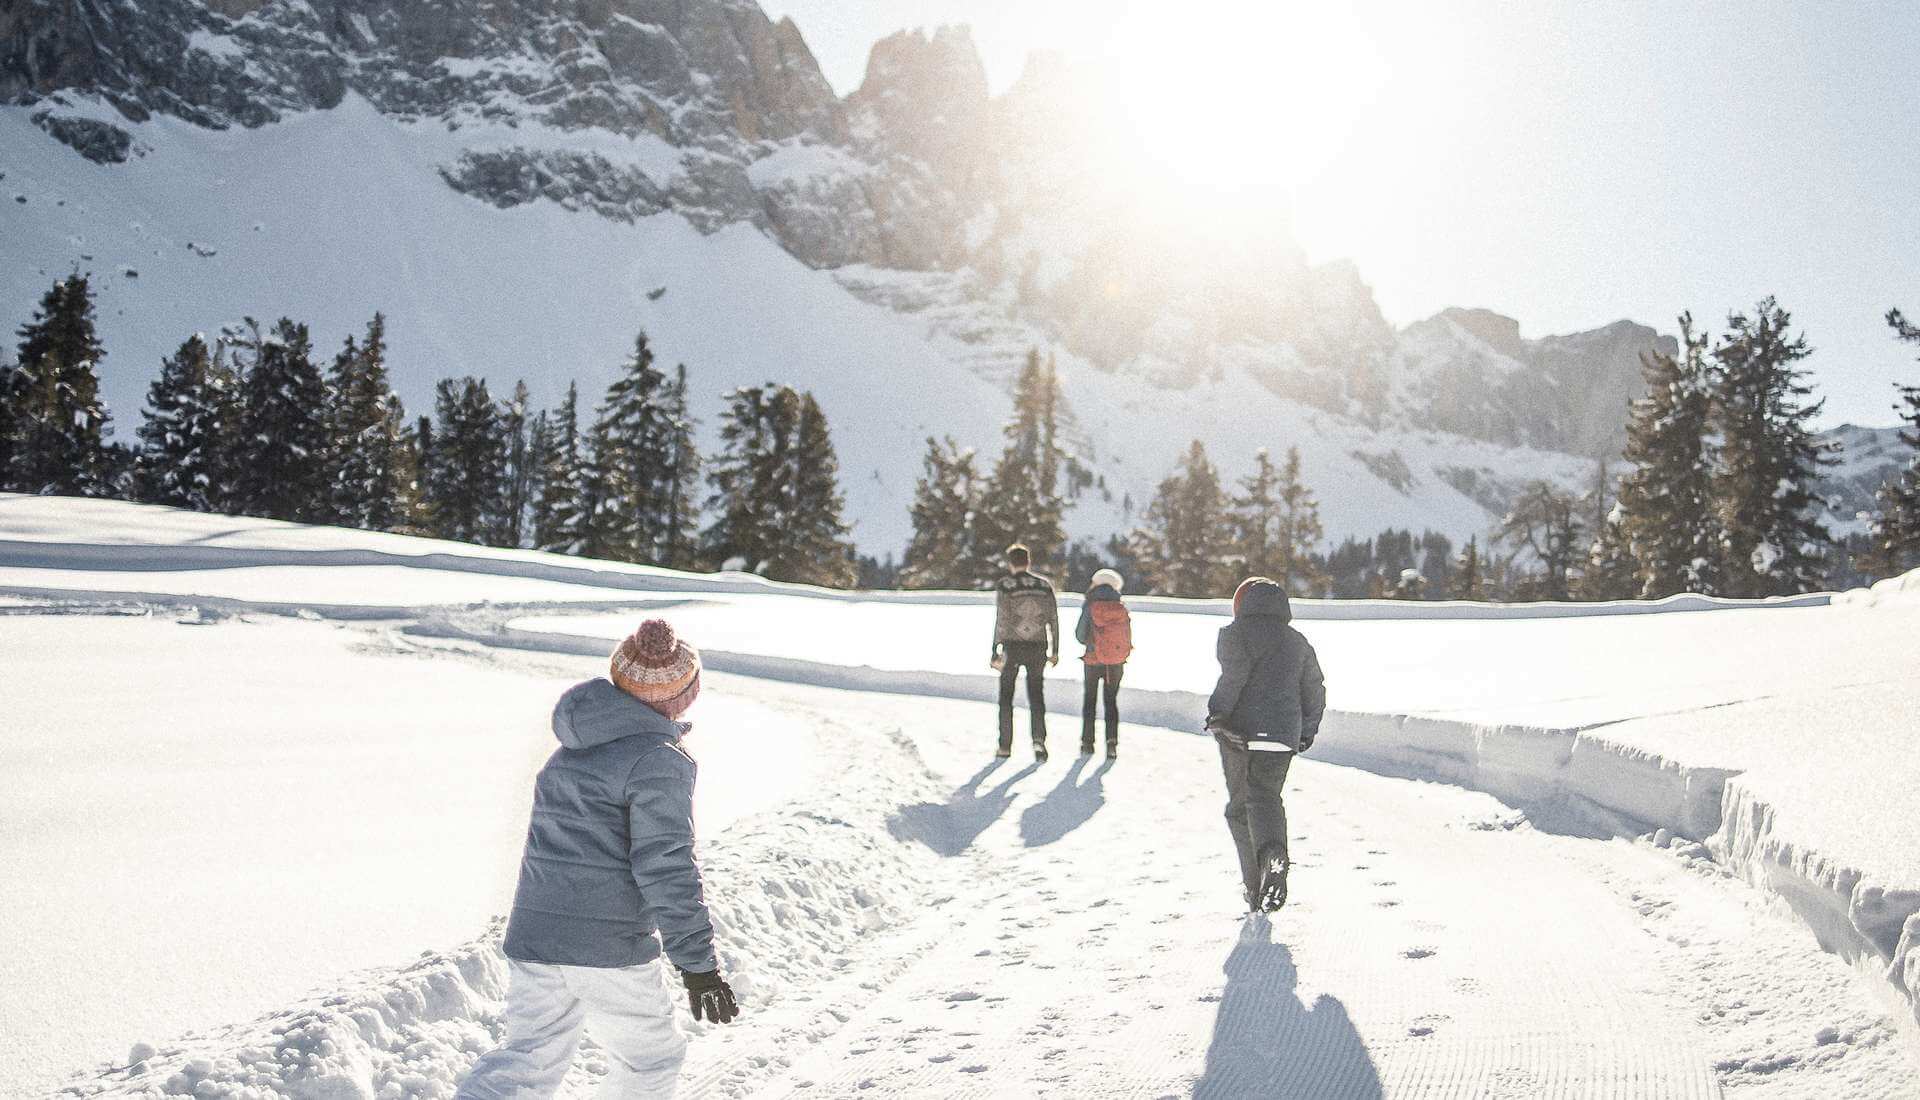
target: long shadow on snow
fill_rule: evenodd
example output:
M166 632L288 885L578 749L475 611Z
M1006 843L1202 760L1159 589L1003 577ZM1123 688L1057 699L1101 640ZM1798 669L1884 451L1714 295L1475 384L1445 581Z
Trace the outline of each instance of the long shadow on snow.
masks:
M995 759L974 775L943 803L926 802L903 807L889 818L889 831L897 839L918 840L942 856L956 856L965 852L981 834L1005 813L1013 798L1012 787L1038 770L1037 761L1009 775L983 794L980 785L1005 762Z
M1302 1005L1296 991L1299 976L1286 944L1271 942L1271 925L1265 918L1250 918L1224 966L1227 981L1217 1012L1203 1076L1193 1086L1196 1100L1254 1097L1294 1100L1378 1100L1384 1095L1378 1072L1342 1002L1323 993L1310 1008Z
M1089 775L1085 783L1078 782L1087 765L1089 758L1082 756L1076 760L1056 786L1040 801L1029 806L1021 816L1020 829L1023 843L1028 847L1038 847L1058 841L1089 820L1104 804L1103 780L1113 766L1113 761L1105 761Z

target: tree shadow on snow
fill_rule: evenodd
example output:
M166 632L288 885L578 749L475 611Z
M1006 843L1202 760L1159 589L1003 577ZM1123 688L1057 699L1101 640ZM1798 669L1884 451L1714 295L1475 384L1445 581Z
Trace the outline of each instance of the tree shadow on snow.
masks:
M1193 1086L1196 1100L1254 1097L1308 1100L1377 1100L1384 1095L1378 1072L1342 1002L1323 993L1309 1008L1297 996L1298 973L1286 944L1271 942L1271 925L1264 917L1249 918L1224 967L1226 980L1202 1077Z
M1078 782L1090 758L1083 756L1075 761L1060 782L1040 801L1028 807L1023 813L1020 824L1023 843L1029 847L1038 847L1058 841L1087 821L1104 805L1103 780L1113 766L1113 761L1105 761L1092 772L1085 783Z
M1013 798L1012 787L1038 770L1039 764L1034 762L1011 774L982 794L980 787L993 772L1007 763L1002 760L994 760L979 771L942 803L920 803L903 807L891 816L888 824L890 833L897 839L919 840L941 856L957 856L966 851L981 834L1005 813Z

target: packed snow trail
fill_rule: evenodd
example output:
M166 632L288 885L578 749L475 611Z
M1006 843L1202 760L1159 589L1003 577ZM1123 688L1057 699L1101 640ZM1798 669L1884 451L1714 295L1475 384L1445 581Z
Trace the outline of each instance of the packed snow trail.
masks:
M791 736L818 757L807 781L766 806L701 832L723 955L749 1013L730 1028L696 1027L685 1092L692 1097L887 1095L1513 1096L1912 1095L1920 1084L1911 1041L1844 965L1691 850L1544 836L1487 796L1302 761L1290 787L1297 866L1295 901L1267 927L1242 925L1212 744L1197 736L1128 725L1116 767L1074 757L1072 717L1059 716L1052 762L990 764L991 706L714 676L693 750L705 760L702 795L724 797L759 769L728 772L727 755ZM500 957L485 941L389 975L368 974L259 1022L162 1044L146 1065L75 1079L77 1094L295 1094L324 1082L344 1095L443 1095L499 1031ZM416 654L386 653L413 679L478 659L590 674L587 661L459 649L423 668ZM393 904L426 906L473 868L423 865ZM566 1092L584 1096L603 1061L586 1047ZM94 964L61 976L69 987L99 986L110 975ZM259 624L158 625L169 629L256 632ZM489 888L511 881L506 860Z
M1372 1097L1808 1095L1907 1096L1920 1085L1911 1042L1844 966L1702 859L1627 842L1595 842L1538 834L1488 796L1302 761L1289 787L1295 899L1271 921L1241 919L1214 746L1196 736L1129 727L1117 766L1071 755L1072 724L1057 728L1055 760L1036 769L1023 757L989 768L990 707L869 698L857 704L875 719L912 729L920 756L955 785L947 799L903 807L894 830L945 857L957 882L954 899L928 916L943 927L938 943L758 1095Z

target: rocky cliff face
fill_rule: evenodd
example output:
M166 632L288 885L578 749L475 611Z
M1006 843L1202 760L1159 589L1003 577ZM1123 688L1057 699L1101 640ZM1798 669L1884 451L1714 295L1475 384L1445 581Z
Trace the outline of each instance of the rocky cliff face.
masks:
M1652 351L1677 352L1676 340L1626 320L1587 332L1529 340L1521 338L1518 321L1486 310L1450 309L1403 329L1394 356L1394 398L1401 413L1417 425L1511 446L1526 446L1598 458L1617 457L1624 445L1627 403L1643 391L1639 356Z
M1151 386L1185 390L1238 370L1274 394L1370 426L1397 425L1583 455L1617 453L1626 402L1639 391L1638 355L1662 342L1652 330L1625 322L1572 336L1522 340L1517 322L1485 311L1453 310L1394 332L1351 264L1311 267L1273 226L1214 223L1141 200L1125 158L1151 157L1144 136L1120 132L1078 70L1057 58L1038 58L1012 90L995 98L965 29L900 33L875 44L864 83L843 101L832 92L794 23L771 21L753 0L390 0L0 0L0 101L28 105L41 128L102 165L140 155L137 124L161 114L207 128L259 128L357 96L394 120L448 130L462 140L437 169L448 187L500 208L545 202L626 222L672 211L706 232L743 222L761 228L806 265L837 270L848 290L895 308L911 308L981 349L983 371L1005 370L1014 344L1040 332L1103 371Z

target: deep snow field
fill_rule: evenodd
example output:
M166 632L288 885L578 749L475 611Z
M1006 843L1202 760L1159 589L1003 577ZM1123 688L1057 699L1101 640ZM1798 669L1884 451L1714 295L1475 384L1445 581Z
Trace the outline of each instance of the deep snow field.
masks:
M509 901L533 772L552 747L545 714L566 682L599 672L610 640L652 609L704 647L714 674L694 714L702 846L726 964L748 1013L730 1029L696 1028L686 1095L1199 1096L1920 1096L1920 917L1918 601L1895 592L1801 605L1508 619L1504 611L1302 604L1302 626L1323 653L1335 715L1290 782L1296 899L1271 922L1240 919L1213 746L1194 734L1221 606L1142 600L1119 764L1076 758L1077 684L1055 681L1052 762L990 764L993 721L984 669L991 608L971 595L840 597L768 584L100 502L0 497L0 860L2 1094L443 1096L493 1036L505 971L488 929ZM589 1046L568 1088L583 1095L601 1064Z

